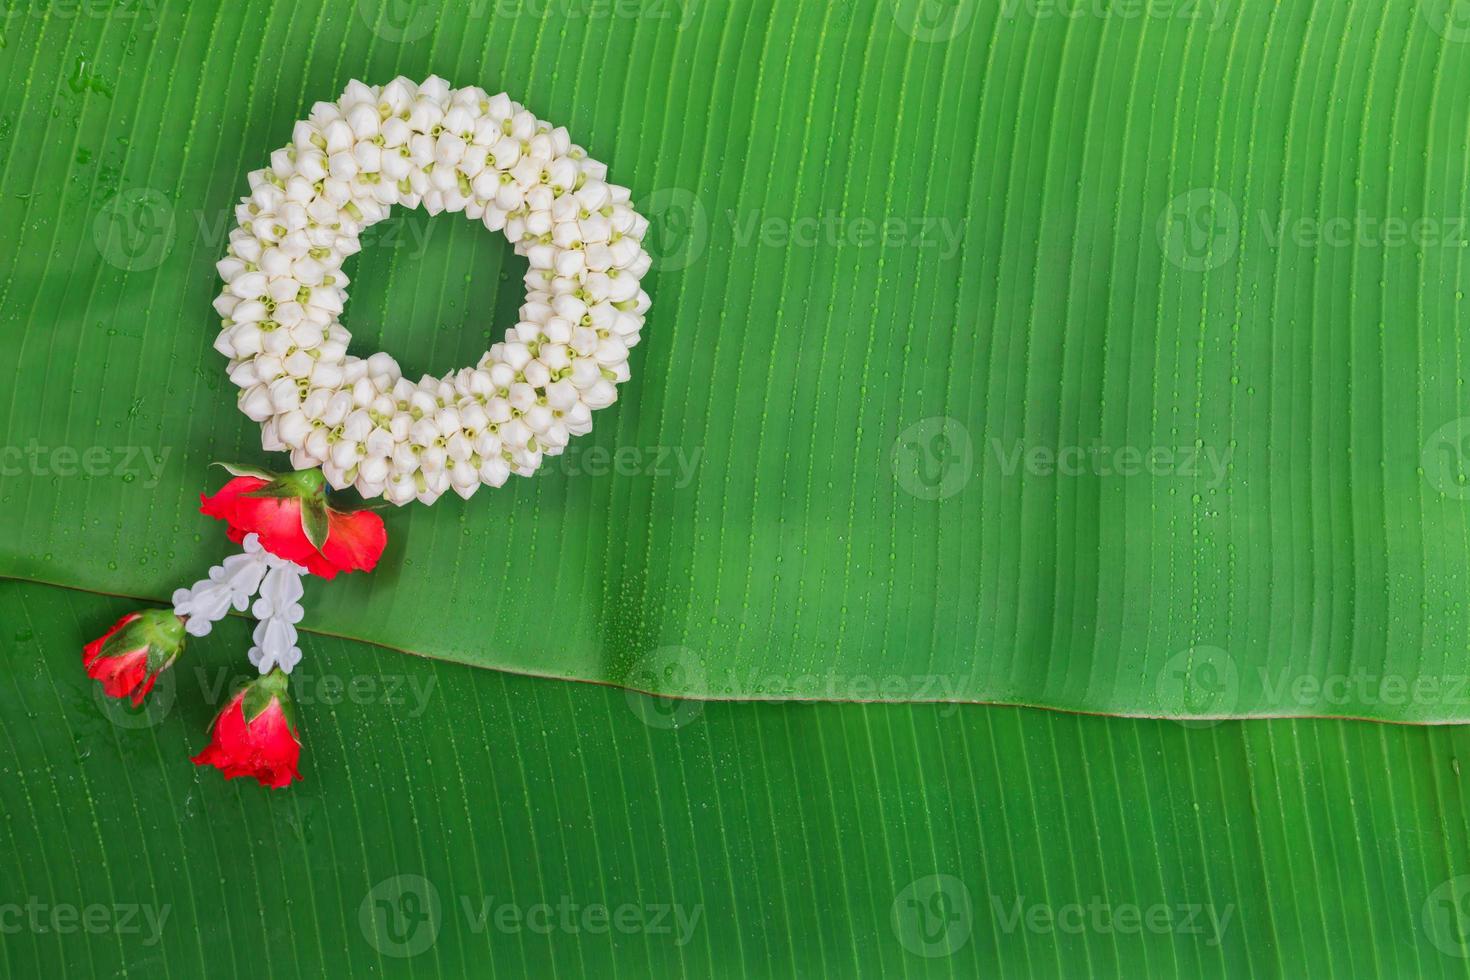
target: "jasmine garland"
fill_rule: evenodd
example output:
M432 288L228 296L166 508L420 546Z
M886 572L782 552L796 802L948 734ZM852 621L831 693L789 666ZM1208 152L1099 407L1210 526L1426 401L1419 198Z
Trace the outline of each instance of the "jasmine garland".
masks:
M318 103L266 168L249 174L251 193L238 204L227 256L216 265L225 286L213 305L223 319L214 346L227 357L242 411L261 425L263 449L290 452L293 473L224 463L233 477L213 495L200 494L201 513L225 522L229 539L243 548L173 595L173 608L130 612L82 649L83 667L108 696L143 702L160 674L178 661L189 637L204 637L228 613L250 611L257 621L247 655L258 675L241 686L215 715L209 743L192 761L277 788L299 780L301 749L289 676L301 659L297 624L303 620L303 578L372 571L387 545L385 524L375 512L334 507L326 489L353 486L364 496L431 503L451 487L466 499L481 485L501 486L512 472L527 476L591 427L591 412L614 402L650 302L639 284L651 261L640 245L648 223L629 206L629 191L605 181L606 170L567 137L508 99L431 77L419 85L400 77L382 88L352 81L336 103ZM411 383L384 352L362 359L346 354L350 336L339 320L347 297L343 262L360 248L362 231L387 216L394 203L465 214L506 235L530 266L520 320L473 367Z
M637 343L650 300L639 284L651 261L640 245L648 223L630 207L628 189L605 182L606 169L571 142L565 129L551 127L502 94L491 96L476 87L454 89L433 75L420 85L401 77L380 88L352 81L336 103L318 102L266 168L249 174L251 193L239 203L227 255L217 266L225 285L214 306L223 319L215 345L226 356L244 414L263 425L263 448L289 452L296 469L319 466L333 488L355 487L365 497L431 503L449 488L467 498L481 485L501 486L511 474L528 475L591 426L591 412L615 401L617 384L629 378L628 351ZM505 234L530 264L519 322L474 367L410 383L385 352L362 359L346 354L350 336L339 320L347 298L343 261L359 249L361 233L398 205L464 213Z

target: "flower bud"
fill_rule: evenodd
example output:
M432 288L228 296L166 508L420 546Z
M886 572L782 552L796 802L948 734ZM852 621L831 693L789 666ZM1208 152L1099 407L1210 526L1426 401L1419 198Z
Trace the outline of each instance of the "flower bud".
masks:
M103 684L104 693L111 697L130 697L135 705L140 704L155 682L157 676L173 664L185 647L184 621L171 610L147 610L128 614L121 618L104 634L86 645L83 652L83 662L88 675Z
M275 669L251 682L235 694L213 721L210 745L191 760L197 765L211 765L221 770L227 780L248 775L268 787L279 788L301 778L298 768L301 747L295 728L293 707L287 692L288 678L280 669Z

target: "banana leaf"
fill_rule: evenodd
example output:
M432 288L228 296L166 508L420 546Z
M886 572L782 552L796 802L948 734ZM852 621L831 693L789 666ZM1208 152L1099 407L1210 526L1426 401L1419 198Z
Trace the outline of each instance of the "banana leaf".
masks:
M0 584L0 626L8 671L0 705L0 966L6 976L572 976L1429 977L1470 975L1470 840L1461 756L1470 752L1465 729L1321 720L1182 723L967 705L710 703L649 697L604 686L529 678L400 654L355 641L309 636L292 682L303 743L302 782L275 792L189 764L212 713L241 672L250 624L233 616L190 646L140 709L99 696L65 637L98 635L132 602L13 581Z
M308 593L308 628L469 664L702 697L1007 702L1116 714L1187 717L1339 715L1422 722L1470 719L1470 421L1463 319L1470 49L1452 3L980 3L642 0L552 3L305 0L290 4L123 0L115 4L12 4L0 32L0 276L1 575L161 600L219 559L224 535L197 511L197 495L219 483L212 459L283 467L236 408L210 306L234 200L315 100L335 98L348 80L437 75L510 93L604 159L652 221L653 309L620 402L533 480L392 513L383 567ZM390 351L412 375L470 365L515 319L524 267L504 241L470 222L406 211L375 227L351 269L353 352Z

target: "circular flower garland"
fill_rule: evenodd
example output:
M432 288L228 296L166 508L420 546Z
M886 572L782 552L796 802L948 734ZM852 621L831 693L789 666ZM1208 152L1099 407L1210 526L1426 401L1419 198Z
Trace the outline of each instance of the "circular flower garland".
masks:
M380 88L352 80L337 103L319 102L294 129L292 143L272 154L269 167L249 174L251 194L238 205L228 253L217 265L225 286L214 305L224 322L214 346L226 356L244 414L262 423L263 449L289 452L295 469L319 466L330 484L401 505L415 499L430 504L451 487L466 499L482 484L500 487L512 473L527 476L591 426L591 412L615 401L617 384L628 379L628 349L636 345L650 300L639 284L651 261L640 245L648 222L630 207L628 189L606 182L606 167L503 93L491 96L477 86L455 89L433 75L420 84L400 77ZM347 354L350 335L339 319L347 298L343 261L359 250L362 230L385 217L394 204L464 213L505 234L530 265L520 321L472 367L410 383L386 352L363 359Z

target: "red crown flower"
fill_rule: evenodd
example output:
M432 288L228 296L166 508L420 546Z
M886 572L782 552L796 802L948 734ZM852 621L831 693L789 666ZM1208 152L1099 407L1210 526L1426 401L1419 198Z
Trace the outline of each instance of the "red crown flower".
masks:
M326 505L325 480L319 469L281 475L235 466L226 467L236 476L212 496L201 495L201 513L226 521L230 540L241 543L247 534L256 533L266 551L304 567L311 573L330 580L339 572L374 569L387 542L383 519L371 511L342 512Z
M136 707L153 687L158 675L172 665L185 648L184 621L172 611L149 610L128 614L119 619L107 632L84 647L83 664L89 676L101 682L105 694L111 697L130 697Z
M222 771L226 779L249 776L272 788L279 788L301 778L298 768L301 745L295 734L294 711L287 692L288 680L285 671L275 669L251 682L235 694L214 721L210 745L191 760L197 765L211 765Z

